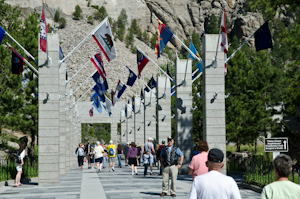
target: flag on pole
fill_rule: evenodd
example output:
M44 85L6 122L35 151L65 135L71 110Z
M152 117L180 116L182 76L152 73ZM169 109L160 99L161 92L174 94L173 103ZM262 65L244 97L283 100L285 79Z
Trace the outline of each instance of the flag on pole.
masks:
M98 72L96 72L92 77L103 94L104 93L105 93L108 88L108 86L106 78L104 79L102 78Z
M61 61L64 57L64 55L60 45L59 46L59 58Z
M221 49L224 53L224 61L228 60L227 59L228 47L227 30L226 21L225 13L225 9L223 9L223 11L221 23L222 36ZM225 76L227 73L227 63L225 63Z
M0 26L0 43L1 45L3 39L5 35L5 33L6 31Z
M104 68L104 64L102 59L101 52L100 52L98 53L97 53L90 59L93 64L99 73L102 77L104 80L106 77L106 72Z
M273 48L272 44L272 40L270 31L268 25L268 21L267 21L254 33L255 35L255 43L256 51L259 51L264 49Z
M109 21L107 16L101 23L103 24L96 30L96 31L92 33L92 35L98 45L104 54L108 61L110 61L117 57L117 52L114 43L114 38L111 30Z
M111 109L112 104L110 100L105 96L105 100L107 112L108 112L108 113L110 117L112 112Z
M103 102L107 101L104 99L106 99L104 94L98 86L97 83L93 88L93 89L98 96L99 96L101 101Z
M200 56L192 42L191 40L190 42L190 49L201 61L200 63L197 59L195 59L189 52L189 58L191 58L195 60L196 62L196 66L199 70L201 72L203 71L202 67L202 60Z
M134 113L135 105L135 101L133 100L135 100L133 95L132 100L132 110Z
M133 86L134 82L135 82L137 77L133 71L127 66L126 66L129 70L130 73L127 81L127 85L132 86Z
M102 109L101 104L99 101L99 106L97 107L93 101L93 104L92 104L95 109L98 113L100 115L102 113Z
M93 106L89 111L89 114L91 118L93 115ZM94 104L93 103L93 105L94 105Z
M118 98L117 97L115 94L115 93L111 88L111 98L112 106L115 106L116 103Z
M142 77L141 76L141 73L143 69L148 62L149 61L138 49L137 52L137 57L138 73L138 78Z
M167 73L171 78L173 82L174 80L172 76L168 67L168 63L167 66Z
M145 99L144 98L144 93L142 88L141 90L141 100Z
M156 82L153 77L149 80L149 81L147 85L149 86L144 89L146 92L150 92L151 91L147 88L150 87L152 89L156 87Z
M120 81L122 80L119 80L118 84L117 84L115 92L114 92L117 98L119 99L127 87L125 87L127 86Z
M15 74L20 75L20 74L22 71L24 63L24 58L12 47L10 47L12 51L12 57L11 61L12 67L12 74Z
M45 17L44 10L44 5L43 3L42 14L41 24L40 33L40 49L44 51L45 52L46 52L46 48L47 44L46 39L46 35L48 32L48 30Z
M100 97L95 93L91 96L91 100L92 98L94 105L95 103L95 108L99 107L100 105Z
M157 54L157 58L159 58L162 51L165 47L169 40L172 38L173 34L163 23L163 22L158 19L157 18L158 22L158 34L156 42L155 50L155 54Z

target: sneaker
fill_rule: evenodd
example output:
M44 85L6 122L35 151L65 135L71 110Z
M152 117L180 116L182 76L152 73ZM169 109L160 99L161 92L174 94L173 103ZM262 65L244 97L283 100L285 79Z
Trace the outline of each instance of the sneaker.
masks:
M91 167L92 170L95 168Z
M111 169L108 171L111 172Z
M150 173L150 175L155 175L152 173Z
M172 197L176 197L176 194L171 194Z
M97 173L101 172L99 171L101 170L97 170Z
M113 169L112 167L112 171L115 171L114 167Z
M167 196L167 194L163 192L159 195L162 196Z

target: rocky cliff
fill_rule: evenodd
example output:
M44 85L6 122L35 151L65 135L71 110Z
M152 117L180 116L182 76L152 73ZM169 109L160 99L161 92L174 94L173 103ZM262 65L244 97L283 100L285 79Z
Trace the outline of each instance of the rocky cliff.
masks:
M220 16L222 12L222 5L223 1L217 0L179 0L90 0L90 5L104 6L109 14L110 17L116 20L122 9L125 9L128 17L128 26L130 23L131 19L137 19L139 25L142 30L146 30L150 36L156 32L157 28L157 23L152 14L153 13L163 21L169 28L174 33L182 40L186 39L193 31L200 34L202 33L202 27L207 24L211 15ZM45 10L47 23L54 24L53 20L56 10L59 9L61 16L65 17L67 21L67 26L63 29L55 29L59 36L64 54L69 52L95 27L98 22L93 25L87 24L87 16L91 15L96 10L88 5L88 0L66 0L62 1L58 0L45 0L46 8ZM244 0L227 0L226 9L226 15L231 25L227 31L232 33L228 36L231 37L237 35L239 39L244 39L248 37L263 24L263 20L262 16L256 13L244 13L243 8ZM110 63L105 62L105 66L108 74L108 79L109 87L114 90L119 77L123 82L127 82L128 72L124 65L128 65L137 73L136 58L136 54L132 54L125 44L117 40L116 45L118 53L118 57ZM71 76L89 60L89 58L99 50L96 44L91 37L66 60L68 75ZM13 5L18 5L24 10L24 14L35 10L41 14L42 0L6 0L6 3ZM75 90L95 69L90 62L87 67L71 82L72 88ZM157 60L153 50L142 42L136 39L135 44L141 48L148 55L159 64L167 64L167 59L163 56ZM158 71L153 64L149 62L142 74L149 79L152 75L156 76ZM79 5L82 9L84 18L78 21L72 19L72 14L75 10L75 5ZM77 99L94 83L90 77L90 81L83 85L80 90L75 93ZM172 39L168 44L170 48L180 48L180 44L176 41ZM142 84L138 83L133 87L132 91L139 91ZM129 91L128 96L132 95Z

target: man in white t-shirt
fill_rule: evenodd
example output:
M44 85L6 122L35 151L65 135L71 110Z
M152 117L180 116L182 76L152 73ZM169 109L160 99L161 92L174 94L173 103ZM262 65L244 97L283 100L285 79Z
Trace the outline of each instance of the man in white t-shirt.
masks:
M242 199L237 185L234 179L221 173L221 169L224 165L223 158L224 160L224 155L222 151L218 149L214 148L209 151L208 156L208 161L205 163L208 168L209 172L205 174L195 177L192 186L189 197L189 199Z

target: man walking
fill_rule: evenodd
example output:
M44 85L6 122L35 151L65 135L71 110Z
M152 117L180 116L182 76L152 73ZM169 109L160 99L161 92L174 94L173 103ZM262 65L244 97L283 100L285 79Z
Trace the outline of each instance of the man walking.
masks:
M128 141L127 144L124 148L123 151L125 158L125 167L128 166L127 157L128 152L130 145L130 144Z
M114 169L115 164L116 150L116 145L115 145L113 140L110 140L109 144L110 143L107 147L108 159L110 169L109 172L114 171L115 171L115 167Z
M222 151L218 149L214 148L209 151L208 156L208 161L205 163L208 168L209 172L205 174L201 175L195 177L193 182L189 197L189 199L221 199L219 198L226 199L242 199L237 185L234 179L221 173L221 169L224 165L223 158L224 160L224 155Z
M182 152L178 147L174 146L174 140L170 135L168 138L168 145L162 149L160 156L161 165L165 168L163 168L162 177L162 191L161 196L166 196L168 192L169 188L169 178L171 175L171 187L170 192L172 197L176 197L176 182L178 174L178 170L181 168L183 161L184 157ZM179 163L178 161L178 157L180 157Z
M149 161L150 165L150 175L153 175L153 167L154 159L153 154L155 154L154 146L152 142L153 140L153 138L151 137L149 137L148 140L149 141L144 144L144 148L143 152L147 152L145 151L149 152L150 157Z
M86 159L88 162L88 169L91 169L90 156L90 148L91 146L89 140L88 142L85 146L85 150L84 148L85 152Z
M274 173L277 180L274 182L264 187L262 192L261 195L261 199L276 199L291 198L289 199L296 198L300 198L300 185L298 185L290 181L289 181L288 177L292 169L293 162L289 155L281 154L274 159Z

